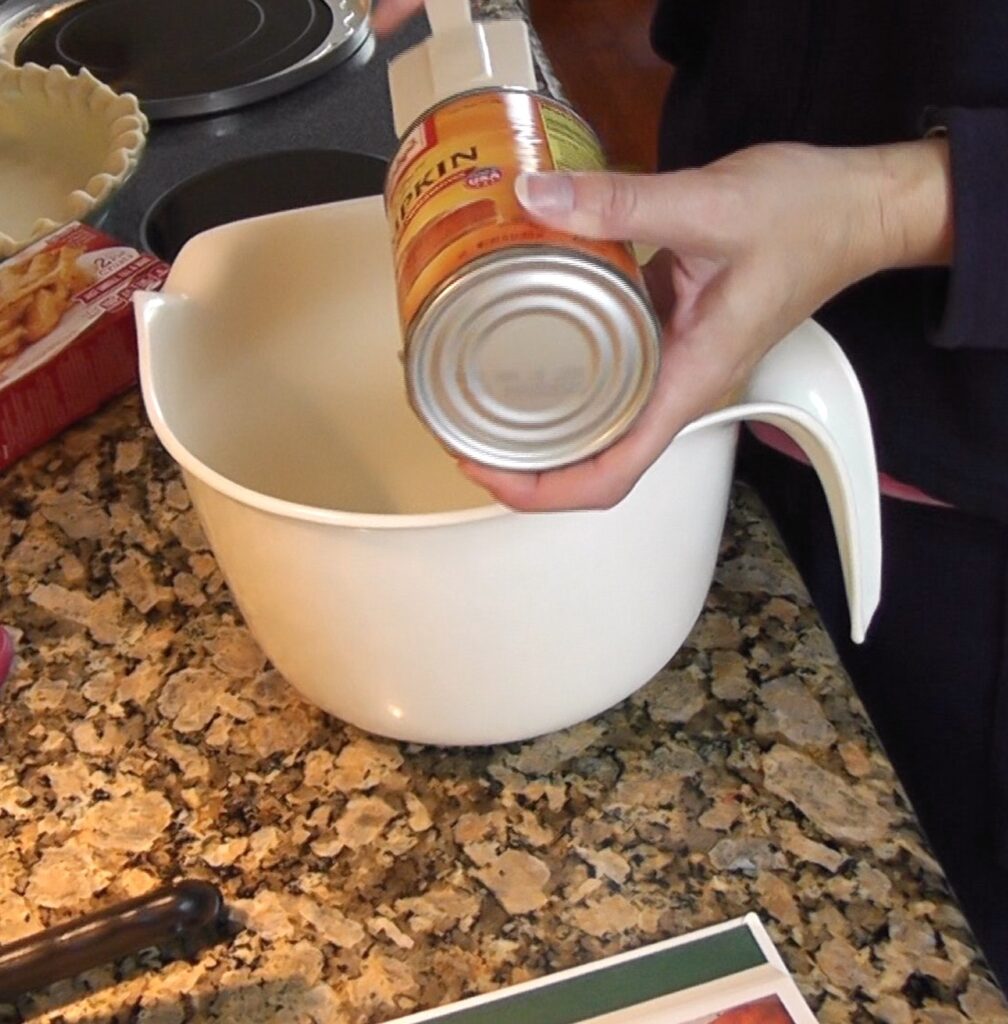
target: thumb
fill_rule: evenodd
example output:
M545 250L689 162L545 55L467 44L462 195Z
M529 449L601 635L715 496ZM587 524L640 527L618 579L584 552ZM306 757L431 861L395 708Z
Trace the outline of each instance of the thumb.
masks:
M419 11L422 5L422 0L383 0L374 10L371 17L371 27L376 36L383 37L392 33L411 16Z
M699 196L694 172L680 171L663 174L629 174L605 172L570 173L566 172L522 173L516 180L515 193L522 206L537 219L551 226L585 237L650 243L675 249L685 247L699 251L711 245L709 234L703 231L703 218L697 215Z

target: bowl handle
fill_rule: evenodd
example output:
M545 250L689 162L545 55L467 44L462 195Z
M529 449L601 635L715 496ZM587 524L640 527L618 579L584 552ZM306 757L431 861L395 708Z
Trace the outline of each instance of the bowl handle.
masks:
M827 499L838 544L849 611L852 640L861 643L879 602L881 579L881 538L879 484L871 428L863 393L850 364L833 337L814 321L806 320L770 350L754 370L741 402L708 415L687 426L684 433L721 423L745 420L762 421L783 431L802 448L818 475Z

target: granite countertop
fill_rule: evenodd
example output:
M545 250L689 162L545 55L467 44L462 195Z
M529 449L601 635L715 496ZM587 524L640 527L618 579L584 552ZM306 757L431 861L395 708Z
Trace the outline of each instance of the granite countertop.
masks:
M1005 1010L799 581L752 494L736 491L714 586L700 621L676 659L638 694L591 722L525 744L467 750L421 748L366 736L308 706L273 672L242 623L214 562L175 466L152 436L134 392L12 468L0 483L3 620L13 625L21 659L0 698L0 909L5 941L185 876L215 881L244 929L230 942L151 971L160 958L148 952L22 1000L19 1011L39 1021L380 1021L758 910L821 1021L1005 1021Z
M804 590L753 495L735 491L717 574L701 619L675 660L635 696L587 723L528 743L467 750L421 748L364 735L304 703L273 671L240 621L174 465L155 440L133 391L0 476L1 618L16 638L20 658L0 697L0 941L7 941L183 877L208 878L221 888L239 930L227 941L186 958L149 950L0 1008L0 1021L143 1022L377 1022L588 961L757 910L821 1021L1008 1021L1005 1008Z

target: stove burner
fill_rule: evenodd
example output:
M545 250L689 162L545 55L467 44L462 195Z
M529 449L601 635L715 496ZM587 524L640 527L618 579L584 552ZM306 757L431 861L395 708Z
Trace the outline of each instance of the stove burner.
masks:
M136 93L149 118L181 117L230 109L292 87L349 57L367 39L367 0L187 0L80 0L58 9L54 15L37 20L15 48L14 63L62 64L74 73L83 66L116 90Z
M320 149L316 150L280 150L224 163L184 180L157 199L144 216L140 228L140 243L165 261L173 260L187 240L201 232L222 224L254 216L302 207L381 194L387 165L384 159L356 152Z

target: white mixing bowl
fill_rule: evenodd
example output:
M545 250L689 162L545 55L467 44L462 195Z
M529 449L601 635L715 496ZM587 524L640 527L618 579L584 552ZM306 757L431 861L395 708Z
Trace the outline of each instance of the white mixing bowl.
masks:
M880 557L877 478L864 400L844 356L824 331L810 321L776 347L758 368L743 404L711 414L684 430L621 505L604 512L517 514L493 504L468 482L410 411L403 386L390 251L381 199L371 198L265 217L217 228L191 241L180 254L162 293L137 296L143 395L153 427L179 464L217 559L249 627L279 671L313 703L364 729L399 739L436 744L482 744L522 739L575 723L622 700L659 670L681 645L700 612L711 580L725 516L739 419L759 418L786 429L810 453L830 498L845 570L854 636L860 638L878 600Z

